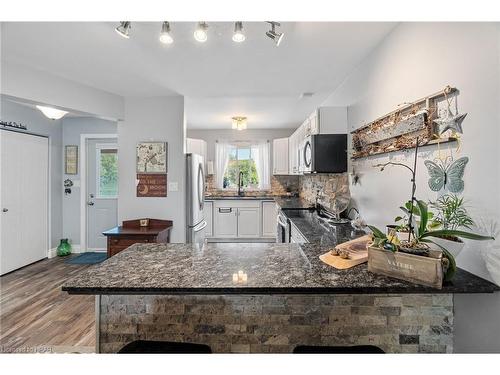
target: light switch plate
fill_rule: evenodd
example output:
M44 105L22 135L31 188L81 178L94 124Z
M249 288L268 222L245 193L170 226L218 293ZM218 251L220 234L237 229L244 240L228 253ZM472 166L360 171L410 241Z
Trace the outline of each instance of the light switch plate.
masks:
M178 191L178 182L169 182L168 185L169 191L174 192Z
M73 187L80 187L80 180L73 180Z

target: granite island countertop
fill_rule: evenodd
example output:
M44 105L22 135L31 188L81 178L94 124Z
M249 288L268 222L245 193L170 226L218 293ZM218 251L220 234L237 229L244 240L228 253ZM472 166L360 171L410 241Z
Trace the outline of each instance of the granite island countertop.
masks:
M453 282L447 284L440 290L430 288L375 274L368 272L366 263L347 270L337 270L321 262L318 257L329 249L315 244L229 243L213 243L201 251L191 244L136 244L101 263L90 267L65 283L61 290L74 294L161 294L180 295L279 294L343 294L418 293L489 293L500 290L497 286L464 270L459 269ZM233 281L233 276L241 271L248 276L245 283Z

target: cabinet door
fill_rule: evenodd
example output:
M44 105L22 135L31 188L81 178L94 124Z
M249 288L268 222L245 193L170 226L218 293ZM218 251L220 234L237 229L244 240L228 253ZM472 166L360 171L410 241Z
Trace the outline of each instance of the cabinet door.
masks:
M262 237L276 237L277 225L277 210L275 202L268 202L264 201L262 204Z
M238 237L243 238L256 238L260 236L260 212L259 208L254 208L250 207L248 208L238 208Z
M214 213L215 222L214 220L215 237L220 238L236 238L238 235L238 216L237 218L238 209L233 207L217 207Z
M289 174L294 175L298 174L298 133L297 131L292 134L292 135L289 140Z
M214 234L213 229L213 202L209 201L205 201L204 206L204 217L207 224L207 226L205 230L206 237L213 237Z
M273 174L278 175L284 175L288 174L288 138L282 138L273 140Z
M320 132L318 118L317 113L316 111L312 113L309 119L310 123L310 134L312 135L321 133Z

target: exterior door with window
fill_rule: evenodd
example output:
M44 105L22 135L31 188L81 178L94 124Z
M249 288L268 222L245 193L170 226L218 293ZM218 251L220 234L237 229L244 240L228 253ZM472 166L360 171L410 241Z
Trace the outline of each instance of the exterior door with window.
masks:
M102 232L117 226L118 172L118 160L116 139L89 139L87 143L87 215L87 250L103 250L107 248L106 237L102 236Z

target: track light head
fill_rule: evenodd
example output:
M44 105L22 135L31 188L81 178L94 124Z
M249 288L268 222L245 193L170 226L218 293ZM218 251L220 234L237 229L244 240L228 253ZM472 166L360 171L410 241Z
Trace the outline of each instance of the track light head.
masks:
M243 42L246 38L243 32L243 26L241 21L236 21L235 24L234 32L232 38L233 41L239 43Z
M115 31L121 36L127 39L130 39L129 32L131 28L131 22L127 21L121 21L119 26L115 28Z
M280 33L275 31L276 26L280 26L280 23L278 22L271 21L267 21L271 26L271 30L270 30L266 32L266 35L275 42L276 46L279 46L284 36L284 33Z
M170 32L170 27L169 22L165 21L162 24L161 32L159 38L160 42L164 44L169 44L173 43L173 39Z
M196 41L203 43L207 41L208 37L207 32L208 28L208 24L204 22L199 22L197 27L193 35Z

